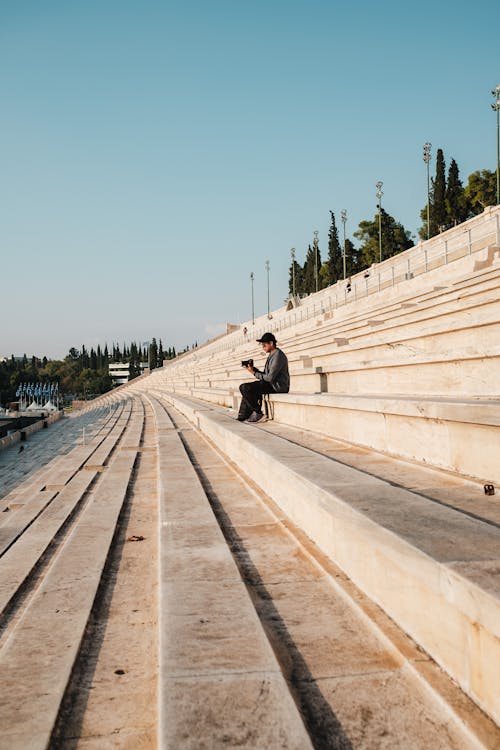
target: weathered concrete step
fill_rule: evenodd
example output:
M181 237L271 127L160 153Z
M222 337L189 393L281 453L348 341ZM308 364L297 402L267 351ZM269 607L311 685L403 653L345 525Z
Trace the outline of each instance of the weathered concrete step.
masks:
M4 498L5 503L14 510L19 509L15 514L17 516L20 509L30 505L36 500L40 501L44 498L39 498L40 493L51 492L56 492L63 488L91 457L99 443L90 442L85 446L79 446L63 456L59 456L54 459L37 476L35 482L30 479L27 487L16 488L15 492ZM0 515L0 526L8 525L12 522L13 518L10 512Z
M293 337L288 341L285 336L280 339L281 343L286 349L292 362L306 352L312 357L325 346L331 346L334 340L343 339L347 340L352 348L357 348L364 343L365 339L376 335L379 339L382 335L385 340L392 340L396 335L398 339L414 338L414 330L423 326L431 332L455 328L463 327L463 321L472 315L480 321L487 321L491 318L490 312L498 303L498 282L495 288L469 299L459 298L447 304L443 303L436 308L428 308L412 307L410 313L407 309L390 312L376 311L367 319L349 323L343 321L327 322L315 330L305 331L302 335Z
M129 413L115 426L111 426L111 433L108 438L102 435L93 439L86 445L75 448L68 454L55 460L53 465L42 473L36 484L31 483L30 487L15 498L15 503L7 506L10 510L0 515L0 557L50 504L54 497L78 476L78 472L88 463L100 465L106 460L126 427Z
M493 719L500 723L500 694L497 688L497 676L500 671L500 529L460 513L281 439L249 425L242 424L217 410L186 399L164 394L165 398L197 425L225 453L263 488L291 518L347 575L430 653L436 660Z
M315 743L320 746L322 738L328 747L339 747L343 741L354 749L378 747L382 736L384 748L463 750L467 747L497 748L500 738L500 729L480 711L416 644L407 636L296 528L282 512L243 478L239 467L229 465L196 430L184 428L188 421L176 411L175 416L196 467L210 493L211 503L223 528L260 618L272 640L273 646Z
M47 747L96 594L125 497L137 454L129 450L117 456L111 469L104 475L98 488L52 563L46 575L0 653L0 668L2 672L2 699L0 703L0 723L2 727L0 747L10 750L43 749Z
M329 365L349 363L386 355L394 347L394 361L398 362L399 348L403 352L413 346L415 354L435 355L435 360L440 362L440 355L444 352L448 352L452 355L454 351L468 346L471 342L472 337L477 338L476 348L480 346L483 353L487 354L489 345L495 347L499 341L497 336L499 313L497 309L486 321L471 317L467 323L457 328L447 328L435 329L416 326L412 334L404 335L404 331L396 331L397 336L389 337L374 332L357 343L349 339L343 339L339 344L334 341L319 348L316 352L306 351L313 366L322 366L327 369Z
M97 471L81 471L71 480L57 496L38 517L33 519L31 525L25 529L21 538L6 551L2 558L0 569L0 614L4 612L19 589L28 578L35 566L51 544L55 536L78 505L98 473ZM52 493L53 498L57 493Z
M278 423L270 420L260 428L285 439L364 472L443 504L477 518L484 520L500 527L500 505L496 495L490 496L485 495L482 483L429 466L394 458L371 449L309 431Z
M29 481L31 486L37 490L41 489L45 486L64 486L69 480L83 465L96 450L105 438L105 433L92 438L84 445L80 444L73 448L70 452L60 456L56 456L53 460L37 473ZM119 418L122 424L126 424L129 417L127 414L122 414ZM43 484L39 483L43 478Z
M500 465L498 461L498 448L500 437L500 404L498 400L484 399L470 400L463 398L448 400L444 397L426 397L332 394L290 394L285 397L274 393L271 398L275 421L314 431L320 431L329 436L366 446L387 454L428 464L487 482L500 482Z
M74 746L97 750L119 746L135 750L157 749L158 659L158 514L156 491L157 453L154 443L154 424L151 412L147 407L143 441L127 497L126 508L122 514L107 565L103 586L95 603L58 718L51 749L67 750ZM129 543L135 539L140 543Z
M432 350L401 343L396 346L384 345L377 349L331 355L317 360L320 366L290 368L292 390L296 392L309 393L324 391L332 393L363 394L374 392L415 395L418 387L418 394L422 396L430 395L495 396L500 394L500 344L488 346L486 339L480 349L473 344L444 351L433 345ZM191 390L212 401L211 394L225 396L232 392L239 393L239 385L244 377L241 371L234 371L222 378L215 375L203 378L197 373L196 378L191 378ZM500 323L497 330L500 337Z
M293 404L307 404L312 406L337 408L397 415L449 421L466 422L475 425L500 426L500 398L487 398L453 397L411 396L396 394L387 396L380 392L375 392L364 395L358 395L327 393L314 393L310 394L289 392L289 394L272 394L272 400L278 402L289 402Z
M448 287L442 291L409 298L396 304L382 304L370 310L361 309L354 315L342 317L343 310L338 311L339 316L325 322L315 329L308 327L285 340L292 359L296 350L300 354L309 347L313 350L327 341L328 336L334 337L340 336L348 340L352 339L353 346L364 335L382 331L386 328L390 331L394 326L401 327L406 324L426 319L428 327L433 319L438 323L441 317L461 311L474 310L482 299L485 304L494 303L498 298L497 293L499 269L496 269L494 277L474 286L481 287L471 291L470 286L468 291L462 295L458 290ZM361 300L359 307L363 307Z
M48 476L50 471L56 467L63 457L59 456L51 461L48 466L41 469L1 498L0 503L0 526L10 522L9 513L24 505L28 502L47 485L46 477ZM6 508L10 510L3 513Z
M346 364L387 354L394 348L394 359L397 363L400 352L411 351L425 355L435 353L437 362L442 352L451 352L471 345L471 337L474 337L474 345L486 353L498 343L498 326L500 303L496 302L479 308L445 316L439 319L429 321L422 318L401 326L375 327L364 333L353 336L346 330L341 338L327 335L322 341L304 343L300 351L311 365L326 368L337 363ZM237 362L233 362L231 369L237 373ZM286 341L282 348L288 351Z
M25 505L21 506L17 512L9 514L8 521L0 527L0 557L4 555L11 546L36 519L58 494L58 489L46 490L48 491L39 492L31 498L30 502Z
M336 326L353 326L366 325L367 311L362 309L354 315L343 317L344 310L342 308L339 312L339 319L325 322L320 328L311 328L312 324L309 320L303 330L299 330L300 326L292 326L289 330L285 329L280 334L280 341L285 345L292 361L294 349L298 348L298 354L302 355L305 349L310 346L314 347L316 338L327 339L329 335L333 335ZM227 357L224 349L217 353L213 352L205 357L198 356L196 364L196 370L202 373L204 367L209 367L213 370L220 366L227 367ZM401 311L401 299L396 302L391 302L389 306L379 303L378 307L373 309L368 317L384 317L384 310ZM177 370L187 370L192 364L188 356L178 363L171 363L164 374L173 373ZM496 281L491 274L499 275L497 267L481 282L468 279L462 283L492 284ZM456 300L460 295L459 291L450 287L446 289L446 294L455 298L455 304L471 304L471 301ZM245 343L244 346L246 355L252 354L248 346L255 347L253 340ZM234 350L234 360L240 359L235 355L238 350L243 351L241 343ZM425 310L418 309L414 314L418 316L425 314ZM161 377L161 373L154 373L151 377L155 379ZM443 296L444 292L436 291L431 294ZM494 290L488 292L492 296L494 302L495 294ZM372 327L368 327L367 334L373 333ZM424 297L429 297L429 292L421 293ZM360 304L365 301L361 299ZM433 304L438 302L433 300Z
M158 435L161 567L160 640L160 748L171 748L240 746L257 747L285 747L298 750L313 748L272 650L264 633L232 556L214 516L204 492L177 433L169 423L157 401L151 397L157 425L161 425Z
M29 478L24 481L0 499L0 511L2 514L0 517L0 525L9 522L7 514L3 515L4 509L8 507L12 510L28 502L47 485L50 477L50 473L55 471L65 457L66 454L56 456L38 470L30 474ZM93 446L93 451L98 446L103 437L114 423L117 417L114 412L110 415L106 416L105 421L98 428L94 435L88 441L88 447L83 447L83 461L88 454L86 452ZM100 407L97 411L101 411Z
M472 395L480 397L498 397L500 393L500 355L484 357L467 358L458 351L456 358L438 362L423 359L419 362L402 361L390 363L383 362L379 363L369 362L366 367L353 365L339 368L331 367L325 377L327 381L326 390L332 393L368 393L376 387L379 392L398 394L416 395L416 380L418 384L418 396L444 396L449 395L466 398ZM297 386L303 385L298 389L306 391L306 380L293 377L294 390ZM307 389L320 391L320 387ZM318 375L315 382L319 381Z
M126 422L122 423L119 423L113 426L109 432L104 438L97 449L87 458L87 463L91 461L93 465L103 465L107 460L109 456L125 430L127 426Z
M320 431L328 436L371 448L390 455L431 465L488 483L500 482L498 451L500 436L500 399L487 396L472 398L458 394L454 397L435 395L413 395L403 393L386 396L381 393L320 393L319 389L315 392L291 392L285 395L273 394L270 399L274 421L314 432ZM176 388L179 395L201 399L205 402L238 409L239 395L230 389ZM380 383L372 383L375 388Z
M141 399L135 398L132 401L132 413L129 427L120 445L121 450L122 449L138 448L140 444L144 422L144 407Z
M424 301L428 299L434 304L434 298L456 293L457 289L453 287L451 283L447 286L440 285L432 289L433 274L429 274L399 288L387 290L381 295L374 295L357 300L356 305L341 306L335 313L339 323L347 325L351 322L362 320L385 310L389 310L415 299ZM213 345L209 344L204 352L198 352L196 366L203 367L204 359L209 357L215 361L219 358L226 358L227 351L238 352L245 347L247 356L252 353L248 349L248 345L253 343L253 336L247 342L241 334L237 339L233 336L228 337L227 343L219 342ZM284 329L279 331L279 337L282 343L287 342L289 349L293 348L293 340L300 341L301 336L305 336L305 343L315 336L315 319L299 321L296 313L290 313L289 323ZM479 272L474 270L474 263L468 259L459 272L458 280L454 268L447 267L447 280L452 281L457 280L459 284L472 285L490 280L498 273L498 268L492 267ZM176 362L169 364L168 371L172 372L179 368L186 369L193 365L189 355ZM328 291L320 294L332 295L332 289ZM153 373L152 378L157 378L160 373ZM228 342L234 340L232 347ZM309 306L307 300L304 305ZM484 255L489 255L487 250Z

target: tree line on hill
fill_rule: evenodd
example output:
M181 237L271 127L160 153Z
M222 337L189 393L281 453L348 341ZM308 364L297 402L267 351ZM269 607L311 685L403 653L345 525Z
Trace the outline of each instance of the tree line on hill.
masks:
M422 240L433 236L483 212L486 207L496 204L496 172L485 169L476 171L469 175L467 185L463 185L455 159L451 160L447 175L443 150L438 148L436 155L436 170L429 190L429 231L427 225L427 202L420 212L422 224L417 233ZM303 266L294 259L289 268L289 293L298 295L304 296L335 283L343 277L343 239L341 241L334 211L330 211L330 221L326 258L322 260L320 247L314 243L308 245ZM345 245L346 278L368 268L380 259L379 230L379 210L372 220L362 220L353 235L359 242L358 247L346 236ZM408 230L381 206L380 217L382 261L414 246L413 238Z
M129 363L129 380L141 374L140 363L147 363L151 369L161 366L164 360L176 358L177 354L174 346L164 349L161 339L152 338L149 347L132 342L128 345L124 343L122 348L117 344L113 344L110 350L107 346L87 349L84 345L79 349L72 347L65 358L61 360L51 360L45 356L41 358L34 356L17 358L13 355L0 363L0 404L5 404L15 400L15 394L19 384L50 381L58 383L60 392L66 396L72 395L76 398L86 398L99 395L108 391L113 387L113 381L109 373L109 365L115 363Z

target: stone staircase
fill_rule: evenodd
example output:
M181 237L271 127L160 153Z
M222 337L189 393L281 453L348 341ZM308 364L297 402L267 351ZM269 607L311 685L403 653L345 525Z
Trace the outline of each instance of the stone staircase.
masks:
M370 271L370 278L353 279L350 294L342 283L303 302L301 308L273 313L272 320L258 321L250 337L237 330L85 405L75 420L101 415L97 428L79 445L45 465L0 500L0 668L2 672L0 750L121 747L174 748L339 748L350 750L500 749L500 513L497 496L485 496L482 485L499 477L499 257L498 208L479 218ZM255 341L267 325L291 359L292 392L270 397L271 421L254 426L235 421L242 359L262 356Z
M488 482L499 482L498 429L500 422L500 248L488 247L467 258L468 270L465 275L463 260L446 265L446 283L423 288L421 276L393 288L368 297L280 330L279 346L288 354L291 374L291 393L269 397L274 421L316 431L409 460L422 462ZM228 350L218 341L214 351L208 346L165 366L140 384L236 409L239 401L238 386L246 376L240 361L252 356L258 364L263 357L254 341L238 341Z

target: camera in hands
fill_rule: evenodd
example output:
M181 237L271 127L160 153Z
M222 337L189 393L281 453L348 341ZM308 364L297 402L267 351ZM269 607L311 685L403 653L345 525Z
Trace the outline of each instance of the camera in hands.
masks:
M253 359L248 359L250 360L244 360L241 362L241 366L246 368L246 367L250 366L253 367L254 363Z

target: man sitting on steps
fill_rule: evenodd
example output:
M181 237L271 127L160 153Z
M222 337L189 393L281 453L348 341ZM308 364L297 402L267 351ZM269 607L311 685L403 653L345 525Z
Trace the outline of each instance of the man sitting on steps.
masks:
M287 356L276 345L276 337L271 333L264 333L261 339L257 340L268 355L263 372L251 365L247 365L247 370L255 376L256 382L246 382L240 385L242 399L237 420L252 423L261 422L267 420L262 411L262 398L264 394L273 393L285 393L289 391L290 381Z

